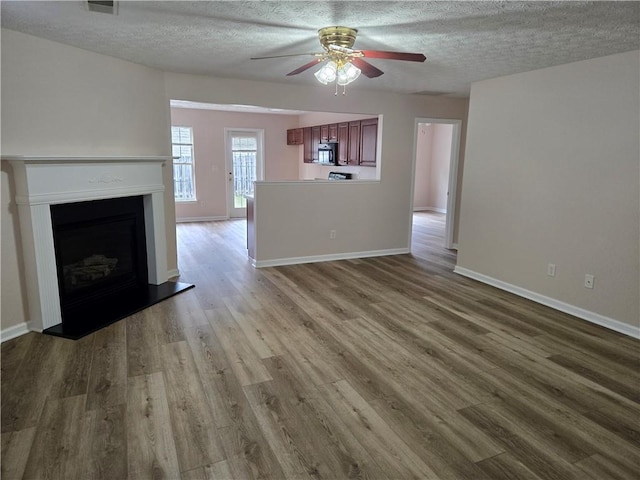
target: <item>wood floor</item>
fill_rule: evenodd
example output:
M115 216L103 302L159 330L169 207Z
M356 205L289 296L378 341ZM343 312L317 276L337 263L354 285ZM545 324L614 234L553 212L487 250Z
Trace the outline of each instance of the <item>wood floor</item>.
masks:
M443 215L424 213L415 215L413 254L253 270L247 262L243 221L178 225L181 280L195 283L197 287L76 342L33 333L2 343L2 479L163 479L304 479L368 478L373 479L637 479L640 473L640 342L451 273L456 255L442 248Z

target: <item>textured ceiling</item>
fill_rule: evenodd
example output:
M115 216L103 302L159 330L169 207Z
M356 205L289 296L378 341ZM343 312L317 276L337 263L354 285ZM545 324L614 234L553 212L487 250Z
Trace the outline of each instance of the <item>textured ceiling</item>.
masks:
M426 63L371 59L371 63L386 73L375 79L361 78L349 88L379 89L405 93L468 95L471 82L640 48L640 2L459 2L349 1L345 2L249 1L215 2L120 2L117 15L89 12L84 2L23 2L1 1L1 21L3 27L156 68L170 71L298 84L314 84L321 88L334 88L318 84L313 76L314 68L291 78L283 75L312 59L304 56L249 61L249 57L320 52L317 29L325 26L344 25L360 30L354 48L416 52L427 55Z

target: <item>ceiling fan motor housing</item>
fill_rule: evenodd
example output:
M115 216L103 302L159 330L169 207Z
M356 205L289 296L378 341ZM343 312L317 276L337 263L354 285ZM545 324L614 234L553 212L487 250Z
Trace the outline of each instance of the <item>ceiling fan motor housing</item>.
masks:
M321 44L327 49L329 45L336 45L342 47L351 48L356 40L357 30L349 27L337 26L332 26L330 27L326 27L318 30L319 39Z

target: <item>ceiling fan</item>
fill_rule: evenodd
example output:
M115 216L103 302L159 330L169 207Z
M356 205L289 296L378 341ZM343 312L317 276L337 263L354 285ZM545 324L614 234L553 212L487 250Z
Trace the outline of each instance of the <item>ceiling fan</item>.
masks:
M358 30L353 28L341 26L331 26L318 29L319 39L324 51L319 53L310 53L255 57L251 60L311 55L317 58L288 73L287 76L297 75L322 62L327 62L322 68L315 73L316 78L324 85L336 81L336 90L338 85L345 86L355 80L361 73L370 78L375 78L385 73L364 59L373 58L419 62L423 62L427 59L423 54L372 50L352 49Z

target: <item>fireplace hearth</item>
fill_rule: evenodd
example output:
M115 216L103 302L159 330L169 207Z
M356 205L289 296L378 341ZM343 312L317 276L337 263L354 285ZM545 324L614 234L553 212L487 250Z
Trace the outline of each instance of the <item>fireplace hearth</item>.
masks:
M194 285L168 281L166 234L164 204L163 166L173 157L43 157L3 156L13 167L16 191L15 202L18 208L28 302L28 329L69 338L79 338L189 288Z
M150 300L158 296L149 292L144 215L144 205L142 195L109 199L52 205L51 214L62 319L61 325L44 331L74 337L83 335L147 306Z

